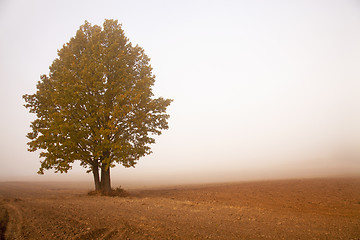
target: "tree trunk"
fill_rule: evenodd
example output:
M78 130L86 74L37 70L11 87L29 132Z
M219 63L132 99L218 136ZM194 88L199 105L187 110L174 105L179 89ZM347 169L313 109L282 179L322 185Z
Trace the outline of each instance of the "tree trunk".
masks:
M100 191L101 189L101 187L99 175L99 171L98 166L93 166L92 172L93 172L94 181L95 187L95 191Z
M104 164L101 168L101 189L102 191L107 193L111 191L111 187L110 174L110 168L109 166L106 170L106 166Z

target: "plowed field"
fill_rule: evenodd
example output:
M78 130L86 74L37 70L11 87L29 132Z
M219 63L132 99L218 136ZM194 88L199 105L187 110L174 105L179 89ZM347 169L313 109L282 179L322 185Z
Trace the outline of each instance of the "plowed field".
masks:
M76 184L63 186L59 183L42 183L6 182L0 183L0 204L2 223L7 222L6 231L2 233L4 239L225 239L360 239L360 178L350 179L314 179L267 181L204 185L180 186L163 188L129 189L130 196L123 198L118 197L88 196L86 192L91 189L81 188Z

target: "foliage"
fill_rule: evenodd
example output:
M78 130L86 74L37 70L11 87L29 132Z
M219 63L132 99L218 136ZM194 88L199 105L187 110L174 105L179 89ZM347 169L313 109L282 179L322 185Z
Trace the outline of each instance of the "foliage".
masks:
M37 93L30 95L24 95L25 105L31 113L35 113L37 117L31 124L32 131L26 136L30 139L28 150L32 152L41 149L40 157L44 158L38 173L43 174L44 170L54 168L56 172L65 173L71 168L74 161L79 160L81 165L94 173L94 178L99 169L106 171L117 164L121 164L126 167L134 167L140 157L152 153L149 144L155 143L153 136L161 134L161 130L168 128L167 120L169 116L165 113L172 100L161 98L153 98L152 87L155 80L150 64L150 60L141 47L132 45L124 34L120 24L115 20L106 20L102 27L85 22L77 32L75 36L58 51L58 58L54 60L51 66L49 75L43 75L37 85Z

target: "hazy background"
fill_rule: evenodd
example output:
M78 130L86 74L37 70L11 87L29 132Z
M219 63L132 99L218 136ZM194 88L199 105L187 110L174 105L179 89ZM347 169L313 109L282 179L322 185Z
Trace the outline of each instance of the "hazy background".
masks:
M48 170L43 177L36 175L39 165L38 153L27 152L25 133L30 131L29 124L34 118L23 106L22 95L34 93L40 74L48 74L48 68L57 55L57 50L72 37L86 19L93 24L101 25L105 19L118 19L132 43L141 45L149 57L157 78L154 89L155 96L175 99L170 108L170 129L157 138L152 155L142 158L134 170L118 166L112 171L112 179L123 184L151 184L157 182L164 184L198 182L231 181L250 179L325 176L347 174L360 176L360 2L340 0L258 1L98 1L0 0L0 113L0 181L13 180L71 180L75 179L92 181L92 176L76 165L68 175L60 175Z

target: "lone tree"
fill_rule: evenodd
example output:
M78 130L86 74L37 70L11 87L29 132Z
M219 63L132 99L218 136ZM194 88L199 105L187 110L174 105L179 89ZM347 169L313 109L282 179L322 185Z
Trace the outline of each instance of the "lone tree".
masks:
M132 45L124 34L120 24L115 20L105 20L102 27L85 22L77 32L75 36L58 51L58 56L51 65L49 76L43 74L37 85L37 90L35 94L22 96L26 102L25 106L31 113L35 113L37 117L31 124L32 131L26 136L30 139L28 150L32 152L41 149L40 157L44 158L38 173L43 175L45 170L54 168L56 172L64 173L71 169L74 161L79 160L81 166L88 168L87 172L92 172L96 191L111 192L110 169L117 164L121 164L126 167L134 167L140 157L151 153L149 145L156 142L152 136L161 134L161 130L168 128L166 109L173 100L161 98L153 98L152 87L155 80L150 64L150 60L141 47Z

